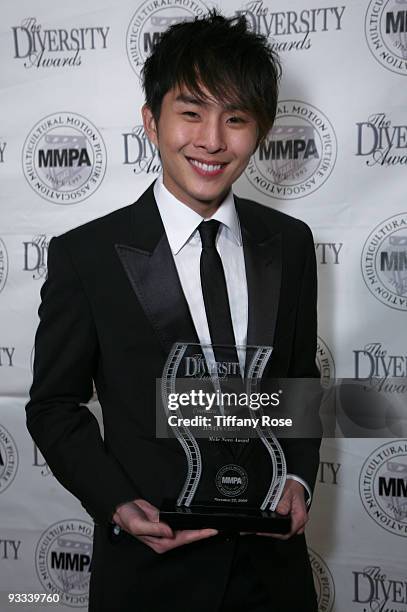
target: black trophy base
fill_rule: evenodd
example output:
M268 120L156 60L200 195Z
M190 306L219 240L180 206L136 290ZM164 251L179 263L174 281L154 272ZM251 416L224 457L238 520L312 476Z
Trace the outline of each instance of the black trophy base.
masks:
M281 534L288 534L291 529L291 516L283 515L270 511L263 511L257 508L250 507L234 508L227 506L209 505L177 506L173 501L165 500L162 505L160 512L160 520L168 524L174 530L212 528L220 531L235 532L263 532Z

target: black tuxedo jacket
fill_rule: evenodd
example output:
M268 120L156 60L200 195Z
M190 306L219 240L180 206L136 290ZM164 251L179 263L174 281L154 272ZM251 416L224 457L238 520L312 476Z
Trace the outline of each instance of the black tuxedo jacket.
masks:
M217 610L224 590L236 540L220 535L159 555L125 532L116 537L109 526L113 512L120 503L140 497L159 507L164 498L176 498L186 477L186 460L178 441L155 439L155 379L160 377L169 350L175 341L198 342L155 200L151 185L137 202L51 240L48 257L48 277L41 290L40 323L37 333L31 398L26 408L28 429L57 479L80 500L95 522L91 588L91 611L134 610L153 612L211 612ZM305 223L255 203L235 197L241 226L249 297L248 344L274 345L271 375L299 377L320 376L315 365L316 339L316 272L312 235ZM299 535L284 542L258 536L246 536L253 562L276 603L276 612L315 612L315 597L304 537ZM293 440L284 443L288 472L298 474L313 487L319 462L319 440ZM92 395L92 380L95 384L103 413L104 433L103 440L96 420L85 405Z

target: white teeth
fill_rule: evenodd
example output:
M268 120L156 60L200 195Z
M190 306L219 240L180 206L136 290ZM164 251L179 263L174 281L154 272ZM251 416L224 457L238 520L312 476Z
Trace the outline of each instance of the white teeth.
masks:
M211 165L209 164L203 163L193 159L190 159L190 162L194 165L207 172L213 172L219 170L222 166L222 164Z

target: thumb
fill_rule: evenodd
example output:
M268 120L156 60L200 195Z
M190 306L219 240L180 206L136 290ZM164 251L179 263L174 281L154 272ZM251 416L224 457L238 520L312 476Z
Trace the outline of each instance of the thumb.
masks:
M146 535L150 536L172 538L174 534L171 528L165 522L158 522L158 517L157 519L154 512L153 514L152 521L148 515L139 509L133 518L132 526L132 530L135 535Z
M285 515L290 513L291 508L291 502L290 498L287 494L282 497L277 506L276 509L277 513Z
M134 525L134 529L135 535L141 535L158 537L165 538L173 538L174 534L171 528L166 523L160 522L154 523L146 520L142 520Z
M133 503L141 509L149 521L154 522L159 522L159 509L154 506L146 500L142 499L136 499Z
M159 511L144 500L137 500L137 503L132 502L121 507L121 512L120 517L125 529L134 535L148 535L160 537L173 537L172 529L165 523L160 523L156 517Z

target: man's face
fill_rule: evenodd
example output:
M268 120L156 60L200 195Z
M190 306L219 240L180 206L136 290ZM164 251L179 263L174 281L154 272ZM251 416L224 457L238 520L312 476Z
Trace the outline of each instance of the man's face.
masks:
M159 148L163 170L163 181L168 190L177 198L204 216L210 216L220 204L233 184L245 169L256 147L258 135L257 123L253 117L245 112L222 105L203 89L208 98L205 102L198 101L186 88L173 88L163 98L160 117L157 125L149 108L145 105L142 110L144 124L148 137Z

